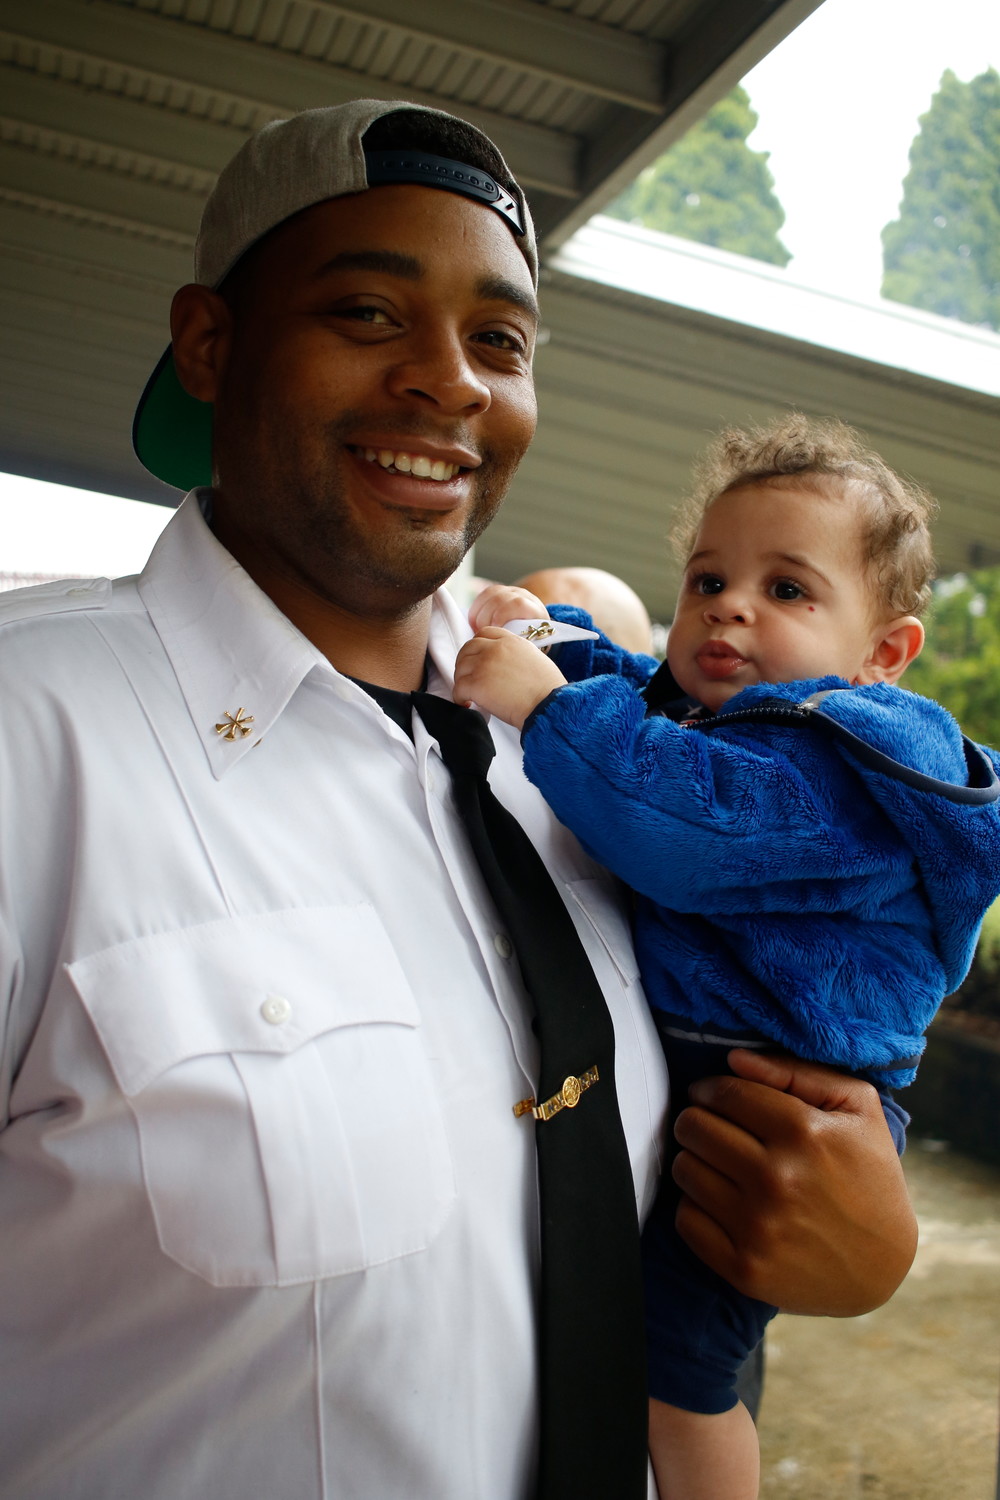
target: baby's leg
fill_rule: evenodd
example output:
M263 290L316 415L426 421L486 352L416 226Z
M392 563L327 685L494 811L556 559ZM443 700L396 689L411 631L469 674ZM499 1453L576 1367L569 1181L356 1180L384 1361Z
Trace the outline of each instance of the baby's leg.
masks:
M776 1308L743 1296L701 1261L681 1239L674 1224L680 1194L667 1168L642 1236L650 1394L650 1449L661 1500L757 1500L759 1484L759 1451L752 1417L735 1390L738 1374L749 1354L757 1347ZM675 1018L653 1012L665 1046L676 1110L684 1106L689 1085L698 1078L728 1071L728 1044L691 1040L682 1020L675 1029Z
M742 1402L724 1413L706 1414L688 1411L652 1398L650 1402L650 1449L660 1500L757 1500L759 1489L759 1452L756 1431L751 1416Z

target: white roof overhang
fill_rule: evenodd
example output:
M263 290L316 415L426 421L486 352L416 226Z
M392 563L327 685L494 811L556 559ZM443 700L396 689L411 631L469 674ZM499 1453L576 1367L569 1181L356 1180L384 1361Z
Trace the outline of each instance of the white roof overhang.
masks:
M535 358L540 412L539 431L500 516L477 546L477 572L509 580L535 567L590 563L626 577L658 619L670 618L677 575L667 542L671 510L688 485L693 460L719 426L764 421L791 407L815 416L836 415L860 428L888 462L932 491L941 508L933 533L940 571L1000 563L1000 335L892 304L861 304L799 286L772 267L600 218L577 235L549 262L541 299L548 338ZM704 303L729 309L729 318L706 312Z

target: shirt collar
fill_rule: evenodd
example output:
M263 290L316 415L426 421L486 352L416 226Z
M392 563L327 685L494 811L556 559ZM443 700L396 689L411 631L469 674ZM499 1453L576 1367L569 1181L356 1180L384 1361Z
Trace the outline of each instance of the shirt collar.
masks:
M221 779L270 731L304 679L315 670L338 680L343 697L356 699L359 708L383 716L371 698L351 680L337 673L325 657L285 616L214 536L208 524L212 492L198 489L187 496L159 538L138 581L139 594L169 658L215 778ZM465 618L443 588L434 596L429 635L429 690L451 697L455 653L471 633ZM247 732L233 725L237 717Z

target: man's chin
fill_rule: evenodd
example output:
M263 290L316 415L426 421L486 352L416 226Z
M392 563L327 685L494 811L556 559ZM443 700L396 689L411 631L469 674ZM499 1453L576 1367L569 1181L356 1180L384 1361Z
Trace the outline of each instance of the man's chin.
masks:
M456 572L473 544L492 520L500 502L480 494L468 510L452 513L358 512L332 498L311 507L307 524L296 532L289 554L312 592L357 616L402 614L421 604Z
M492 509L486 514L479 512L452 526L415 526L405 537L400 537L371 555L369 577L371 583L391 586L410 596L414 603L420 602L446 583L458 569L474 544L495 514Z
M410 612L422 604L451 578L460 566L469 548L462 535L454 534L449 539L438 537L435 545L426 545L433 539L424 537L420 546L392 547L357 555L345 569L343 553L328 570L314 566L311 583L313 591L329 601L360 616L371 615L399 616Z

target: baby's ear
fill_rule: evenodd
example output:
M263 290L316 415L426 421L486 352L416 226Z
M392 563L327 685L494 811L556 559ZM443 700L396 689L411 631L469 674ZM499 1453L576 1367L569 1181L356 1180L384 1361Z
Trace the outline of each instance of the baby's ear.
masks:
M895 683L922 649L924 642L924 629L919 619L912 615L897 618L878 628L871 641L871 653L856 678L857 684L871 684L877 682Z

